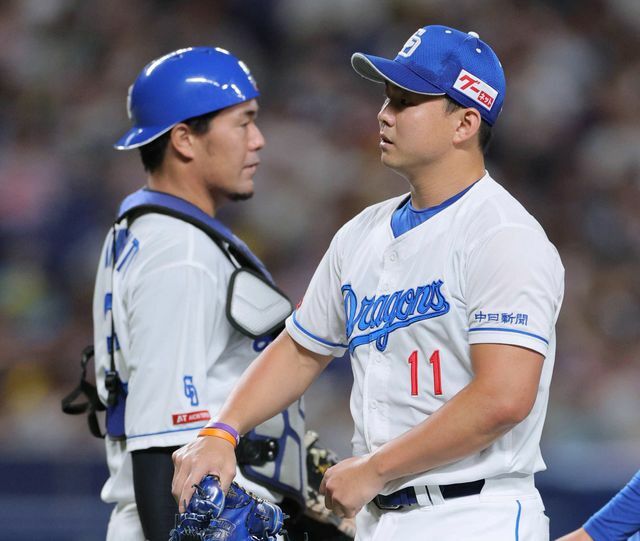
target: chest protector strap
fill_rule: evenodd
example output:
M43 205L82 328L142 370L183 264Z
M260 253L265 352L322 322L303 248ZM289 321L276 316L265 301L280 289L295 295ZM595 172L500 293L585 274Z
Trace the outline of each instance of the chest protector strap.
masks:
M206 233L221 249L227 258L231 254L241 266L250 268L273 284L273 279L262 262L254 255L243 241L233 234L229 228L194 205L180 198L168 194L147 189L141 189L125 198L120 207L116 223L128 218L129 223L143 214L154 213L168 215L189 223Z
M97 412L101 411L105 411L106 407L102 403L99 398L96 387L88 381L86 375L87 369L87 365L94 355L94 348L91 344L83 350L81 360L81 377L79 385L70 393L62 399L61 403L63 412L70 415L74 415L87 414L89 429L93 436L100 438L104 438L97 419Z

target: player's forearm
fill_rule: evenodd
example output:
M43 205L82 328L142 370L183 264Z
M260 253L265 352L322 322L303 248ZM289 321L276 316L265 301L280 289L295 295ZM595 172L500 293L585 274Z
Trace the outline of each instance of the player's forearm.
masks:
M476 453L486 448L516 425L521 420L519 415L501 401L501 397L486 391L479 383L473 382L464 389L426 420L401 436L390 441L378 449L371 458L378 474L387 482L401 477L421 473L453 462Z
M278 337L251 365L238 382L220 412L218 420L234 427L242 434L282 411L299 398L330 361L332 357L325 357L312 353L295 343L285 330Z

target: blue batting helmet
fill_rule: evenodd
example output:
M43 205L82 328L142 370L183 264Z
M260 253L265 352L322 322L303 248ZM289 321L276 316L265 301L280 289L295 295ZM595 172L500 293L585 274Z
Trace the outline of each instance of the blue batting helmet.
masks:
M134 126L113 145L117 150L128 150L147 144L168 131L179 122L244 102L259 96L257 85L246 65L223 48L193 47L178 50L150 62L141 72L129 90L127 105L128 114Z

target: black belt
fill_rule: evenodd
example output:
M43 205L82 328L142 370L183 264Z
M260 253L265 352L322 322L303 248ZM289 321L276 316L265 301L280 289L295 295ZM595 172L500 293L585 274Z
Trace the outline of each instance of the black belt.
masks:
M383 510L397 510L404 507L417 504L418 502L414 487L408 487L387 495L377 495L373 500L376 506ZM447 499L480 494L486 480L482 479L477 481L439 486L443 498ZM426 486L428 498L432 499Z

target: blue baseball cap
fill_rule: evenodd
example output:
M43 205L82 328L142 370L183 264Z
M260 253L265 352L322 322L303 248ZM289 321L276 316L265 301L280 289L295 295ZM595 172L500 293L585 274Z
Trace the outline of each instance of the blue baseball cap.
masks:
M478 110L485 121L493 126L502 108L506 87L506 83L502 65L493 50L474 32L465 33L455 29L439 25L430 25L419 29L410 37L393 60L361 53L352 54L351 63L356 72L366 79L381 83L387 82L414 93L429 95L446 95L464 107L472 107Z
M152 61L142 70L129 90L127 102L127 112L134 126L113 145L117 150L128 150L142 146L154 140L182 121L232 106L259 97L259 92L256 83L247 66L223 48L191 47L178 50Z

